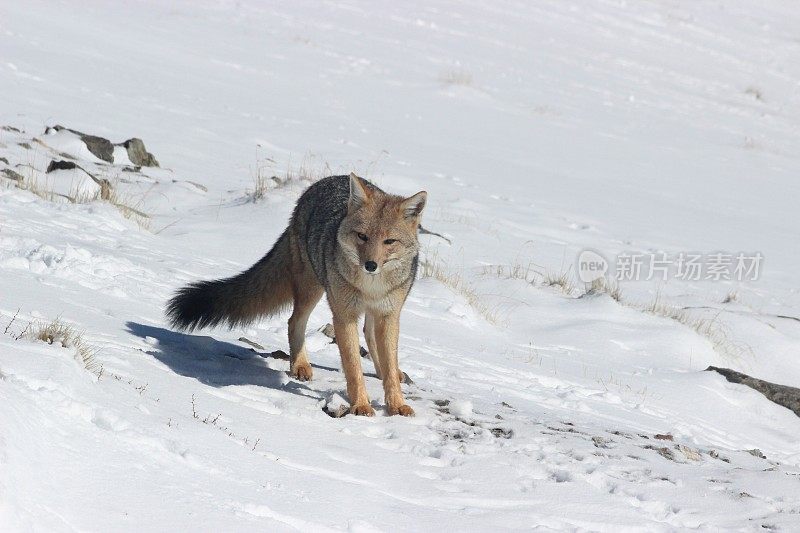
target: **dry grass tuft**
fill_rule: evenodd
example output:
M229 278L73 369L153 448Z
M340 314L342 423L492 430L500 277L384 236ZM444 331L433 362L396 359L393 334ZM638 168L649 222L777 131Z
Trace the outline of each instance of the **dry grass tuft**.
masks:
M140 209L141 205L144 200L145 196L143 196L136 201L132 195L124 195L120 194L117 188L111 188L107 197L107 201L117 209L124 218L134 221L141 229L150 231L152 220L151 216Z
M622 292L620 287L616 280L604 277L596 279L590 284L589 284L584 296L590 296L602 294L606 294L619 303L622 303Z
M276 175L268 178L268 174L264 172L259 168L253 179L253 190L247 190L245 194L248 200L252 202L258 202L266 198L268 191L278 183Z
M253 173L253 187L245 192L245 199L249 202L257 202L266 198L270 191L295 184L299 184L305 187L321 179L334 173L327 163L318 163L312 155L307 155L301 161L299 165L294 166L290 160L282 176L277 176L274 170L275 160L268 158L259 160Z
M475 288L468 284L464 279L461 271L450 271L440 257L437 252L433 252L420 261L419 266L419 275L423 278L432 278L437 280L464 298L470 306L474 309L489 323L495 325L499 324L498 310L486 304L483 298L476 292Z
M562 293L569 296L573 295L576 289L573 279L568 270L557 274L550 272L545 273L542 281L543 285L560 289Z
M151 223L151 217L140 209L144 196L138 200L134 200L133 195L122 195L119 191L117 185L112 185L109 180L97 177L81 167L76 168L74 172L82 172L100 186L100 190L89 192L73 186L68 194L62 194L55 191L56 187L55 179L48 179L48 174L38 169L35 161L31 160L24 167L22 182L16 182L16 186L50 202L65 201L74 204L87 204L99 201L107 202L116 208L124 218L135 221L141 229L149 230Z
M758 87L750 86L745 89L745 94L751 96L759 101L764 101L763 93Z
M445 85L466 86L471 86L473 82L473 77L471 73L463 69L458 68L441 72L438 78L439 82Z
M740 297L738 292L736 291L730 291L722 301L721 303L725 304L738 302L740 301Z
M694 316L689 310L663 303L658 295L650 304L642 306L629 305L629 306L654 315L674 320L693 329L699 334L709 340L716 351L721 354L736 360L748 355L753 356L752 350L748 345L731 340L728 330L724 326L718 319L719 313L710 318Z
M73 349L77 360L83 365L85 369L93 373L97 373L101 370L95 359L96 349L85 342L83 338L83 332L77 330L71 325L64 323L59 318L49 323L38 323L29 329L26 336L32 339L41 341L51 345L57 344L65 348Z
M532 262L525 264L517 262L509 265L495 264L487 264L482 267L482 275L496 277L502 279L522 280L530 283L534 283L535 277L540 274Z
M502 279L517 279L533 284L537 276L541 276L538 265L531 261L524 263L517 257L512 264L504 265L484 265L480 273L484 276L490 276Z

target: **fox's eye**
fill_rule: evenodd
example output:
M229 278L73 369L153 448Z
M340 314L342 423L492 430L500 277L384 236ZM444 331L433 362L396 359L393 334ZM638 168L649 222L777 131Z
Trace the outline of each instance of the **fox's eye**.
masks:
M384 242L385 245L390 245L398 241L396 240L398 239L388 239L384 240Z
M369 239L368 238L365 234L361 233L357 233L358 238L363 241L365 242Z

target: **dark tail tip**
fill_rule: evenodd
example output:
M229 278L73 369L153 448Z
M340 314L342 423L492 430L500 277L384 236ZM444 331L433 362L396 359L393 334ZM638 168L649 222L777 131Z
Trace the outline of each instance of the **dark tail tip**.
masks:
M173 328L186 331L192 331L197 328L202 328L216 325L224 319L215 305L214 288L218 282L210 281L204 281L191 284L178 290L175 295L167 304L166 315Z

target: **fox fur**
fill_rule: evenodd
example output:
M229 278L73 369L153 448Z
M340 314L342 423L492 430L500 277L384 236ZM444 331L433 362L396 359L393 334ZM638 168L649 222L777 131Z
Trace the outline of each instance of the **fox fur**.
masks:
M187 331L224 324L232 328L248 324L261 317L275 315L291 307L292 313L288 321L291 374L301 380L312 379L312 370L305 345L305 332L309 316L324 293L332 311L335 335L342 361L352 413L369 416L374 414L365 387L361 364L358 324L361 315L365 316L363 332L378 375L382 379L388 414L413 415L413 409L404 402L400 386L402 379L397 357L400 312L416 277L419 248L417 231L428 194L424 190L407 198L386 193L370 182L352 174L348 176L329 176L310 186L299 199L286 229L269 252L249 269L228 279L196 282L178 290L167 306L167 315L173 327Z

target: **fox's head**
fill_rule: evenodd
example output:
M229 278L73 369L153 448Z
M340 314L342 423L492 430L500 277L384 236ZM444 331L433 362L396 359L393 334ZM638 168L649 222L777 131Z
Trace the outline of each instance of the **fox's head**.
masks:
M417 234L421 214L425 206L427 193L422 191L408 198L386 194L355 175L350 174L350 193L347 214L339 228L338 240L349 262L358 266L366 274L378 274L392 271L403 266L408 267L419 248Z

